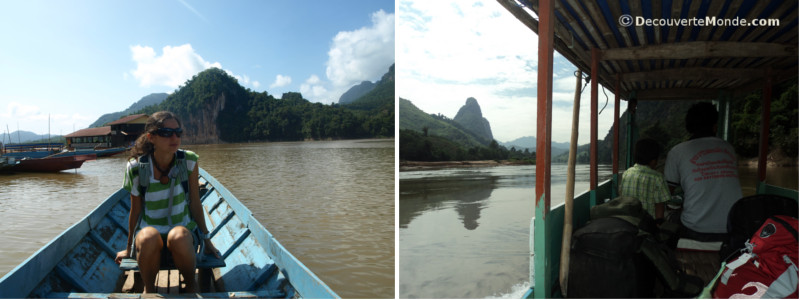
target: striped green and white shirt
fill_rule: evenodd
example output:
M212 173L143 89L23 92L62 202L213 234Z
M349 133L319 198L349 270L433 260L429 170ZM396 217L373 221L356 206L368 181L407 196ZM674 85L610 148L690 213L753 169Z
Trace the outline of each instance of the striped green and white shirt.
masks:
M153 177L153 166L151 157L150 170L150 183L145 196L144 214L139 225L140 228L151 226L158 230L160 234L166 234L175 226L184 226L191 231L196 227L196 223L191 219L191 215L189 210L188 191L184 191L183 187L177 178L170 178L170 182L163 184L158 180ZM126 175L123 184L123 188L128 191L134 196L141 197L139 189L139 179L138 173L139 164L137 160L131 159L127 164ZM190 174L196 165L198 160L198 155L191 151L186 151L185 160L188 173ZM172 204L172 211L169 210L169 195L170 185L174 181L174 186ZM172 219L172 228L169 224L168 216ZM178 161L176 158L173 167L174 169Z
M636 164L634 166L625 171L619 184L619 192L620 196L628 196L637 198L642 204L643 209L648 212L651 216L655 217L655 204L666 202L671 198L669 189L663 176L658 172L647 166Z

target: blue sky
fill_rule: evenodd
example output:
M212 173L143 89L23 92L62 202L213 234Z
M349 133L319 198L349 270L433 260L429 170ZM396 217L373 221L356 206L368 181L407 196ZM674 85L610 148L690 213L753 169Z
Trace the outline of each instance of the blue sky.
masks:
M427 1L423 0L398 0L396 90L397 96L411 101L419 108L428 113L440 113L452 119L469 96L477 99L484 116L490 123L494 138L502 143L526 136L536 136L536 84L538 64L538 36L525 26L495 0L472 1L456 0ZM569 142L571 130L572 108L575 87L574 66L556 52L554 64L553 142ZM581 103L579 144L589 143L589 86L582 93ZM614 96L608 91L609 103L599 117L599 138L603 138L613 123ZM603 107L606 97L599 92L599 107ZM627 104L624 100L621 105L624 112Z
M0 1L0 124L2 131L18 129L42 134L48 132L48 114L51 134L65 134L87 127L103 114L123 110L149 93L172 92L192 76L209 67L219 67L238 79L244 87L280 97L284 92L301 92L307 100L325 103L337 102L342 92L364 80L377 81L394 62L395 2L383 0L345 1L235 1L146 0L135 1Z

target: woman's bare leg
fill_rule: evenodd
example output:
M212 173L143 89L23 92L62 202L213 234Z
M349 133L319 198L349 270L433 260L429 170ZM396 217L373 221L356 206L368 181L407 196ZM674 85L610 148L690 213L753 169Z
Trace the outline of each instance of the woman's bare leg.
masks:
M158 231L153 227L146 227L136 234L135 240L137 252L137 260L139 268L144 285L144 293L155 293L155 279L160 267L161 251L163 247L163 241Z
M183 277L186 285L186 293L194 293L197 291L195 275L195 268L196 264L195 255L196 251L193 246L193 236L187 228L182 226L177 226L168 233L167 242L167 247L171 252L176 266Z

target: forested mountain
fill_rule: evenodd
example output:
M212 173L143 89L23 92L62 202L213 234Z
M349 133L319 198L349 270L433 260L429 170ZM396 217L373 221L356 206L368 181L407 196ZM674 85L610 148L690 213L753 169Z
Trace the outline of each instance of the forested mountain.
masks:
M490 144L492 140L474 134L459 123L440 114L428 114L418 108L409 100L400 98L399 108L400 118L400 129L405 129L423 132L427 135L438 136L452 141L465 147L486 146Z
M400 120L399 154L401 160L422 161L450 161L473 160L505 160L509 159L532 162L535 157L530 150L507 149L494 140L485 136L478 135L464 125L440 114L428 114L418 108L409 100L400 98L399 106ZM470 115L469 118L486 121L485 128L490 128L487 120L480 115L480 107L468 107L462 114ZM478 106L477 101L473 98L466 103Z
M460 108L453 120L454 121L462 126L475 135L485 140L493 140L493 136L490 125L488 120L483 117L480 107L476 99L471 97L466 100L465 105Z
M112 113L104 114L97 120L89 126L91 128L104 126L107 123L115 121L121 118L132 114L148 106L159 104L165 100L169 95L165 93L154 93L144 97L137 101L124 111Z
M208 143L262 141L291 141L383 137L390 137L394 136L393 68L390 69L392 83L379 84L368 94L357 100L367 103L356 109L336 104L328 105L313 103L303 98L300 93L288 92L277 98L265 92L257 93L243 87L232 77L220 69L210 68L194 76L159 105L150 106L139 112L150 114L157 111L166 110L176 113L182 120L186 133L183 139L185 143L197 144ZM392 91L387 91L389 85Z
M387 73L382 76L381 80L375 83L372 89L359 97L342 106L350 109L359 110L372 111L376 109L388 109L392 110L392 117L393 119L395 87L395 78L394 65L392 65Z
M349 90L342 94L338 101L339 104L348 104L363 96L370 91L375 88L376 84L369 81L363 81L363 82L350 88Z

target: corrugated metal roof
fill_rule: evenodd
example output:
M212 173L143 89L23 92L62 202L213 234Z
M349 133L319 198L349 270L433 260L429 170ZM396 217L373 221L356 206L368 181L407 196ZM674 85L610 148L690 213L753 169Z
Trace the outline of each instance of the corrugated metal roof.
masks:
M590 73L592 48L598 48L600 57L598 76L601 84L613 91L616 78L620 76L621 97L628 100L634 91L638 100L685 99L708 99L727 94L735 95L762 88L766 77L772 75L775 82L796 77L798 73L798 2L794 0L774 1L745 1L723 0L689 1L670 0L658 1L623 0L619 1L601 0L595 1L555 0L555 49L584 72ZM538 34L538 1L524 0L497 0L524 24ZM778 26L741 26L742 21L750 23L754 19L778 22ZM667 24L667 26L647 26L648 22Z
M69 134L64 137L70 138L75 137L100 136L111 135L111 127L109 126L103 126L105 127L89 128L83 129Z
M136 115L132 115L121 118L118 120L109 123L106 125L114 125L127 123L138 119L144 117L148 117L148 115L144 114L134 114Z

